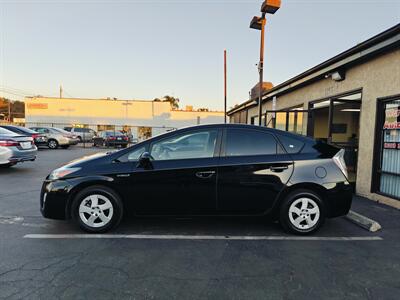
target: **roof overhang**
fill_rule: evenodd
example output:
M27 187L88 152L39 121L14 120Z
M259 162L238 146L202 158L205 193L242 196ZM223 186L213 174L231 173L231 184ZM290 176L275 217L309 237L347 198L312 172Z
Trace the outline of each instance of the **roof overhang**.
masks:
M278 96L311 83L315 81L323 78L327 75L335 71L348 68L353 65L357 64L377 55L387 50L400 47L400 24L399 24L391 28L344 52L286 81L269 90L263 95L263 101L271 99L275 96ZM246 108L254 106L254 99L247 101L236 107L228 111L227 116Z

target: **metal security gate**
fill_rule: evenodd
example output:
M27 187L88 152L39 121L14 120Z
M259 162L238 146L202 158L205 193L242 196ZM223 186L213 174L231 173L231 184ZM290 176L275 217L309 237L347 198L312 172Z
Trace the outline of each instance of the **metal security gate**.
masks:
M400 200L400 95L392 98L382 99L378 103L376 131L375 161L373 181L372 187L373 191Z

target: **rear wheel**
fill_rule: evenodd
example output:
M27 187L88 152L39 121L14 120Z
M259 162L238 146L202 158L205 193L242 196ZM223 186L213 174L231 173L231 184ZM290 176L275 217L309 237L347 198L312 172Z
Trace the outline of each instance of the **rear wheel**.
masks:
M99 186L94 186L85 189L76 196L72 206L72 217L82 230L92 233L100 233L108 231L117 226L121 221L123 214L123 208L122 201L116 193L107 187Z
M302 190L297 190L289 194L284 200L280 210L280 222L285 231L300 235L310 234L317 231L323 224L325 220L325 212L322 200L318 194L310 190L300 189Z
M50 139L48 142L48 147L51 149L57 149L59 145L57 141L53 139Z

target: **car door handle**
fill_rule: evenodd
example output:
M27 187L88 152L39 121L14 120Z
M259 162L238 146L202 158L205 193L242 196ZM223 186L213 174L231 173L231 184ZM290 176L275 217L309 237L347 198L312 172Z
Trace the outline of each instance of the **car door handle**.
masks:
M270 169L272 172L281 172L288 169L288 166L286 165L282 165L284 166L271 166Z
M206 179L211 177L217 172L213 171L205 171L201 172L197 172L196 175L195 173L196 177L203 179Z

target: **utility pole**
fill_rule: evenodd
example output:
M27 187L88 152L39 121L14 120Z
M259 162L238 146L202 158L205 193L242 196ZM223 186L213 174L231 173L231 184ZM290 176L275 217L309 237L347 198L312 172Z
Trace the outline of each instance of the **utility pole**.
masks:
M8 100L8 121L11 122L12 121L11 114L11 100Z
M63 89L61 84L59 90L60 99L63 98Z
M224 123L227 123L227 52L228 51L224 50Z
M258 104L259 126L262 126L262 105L263 89L263 85L264 65L264 46L265 30L266 20L265 13L262 14L261 23L261 35L260 56L260 60L258 68L259 70L259 102Z

